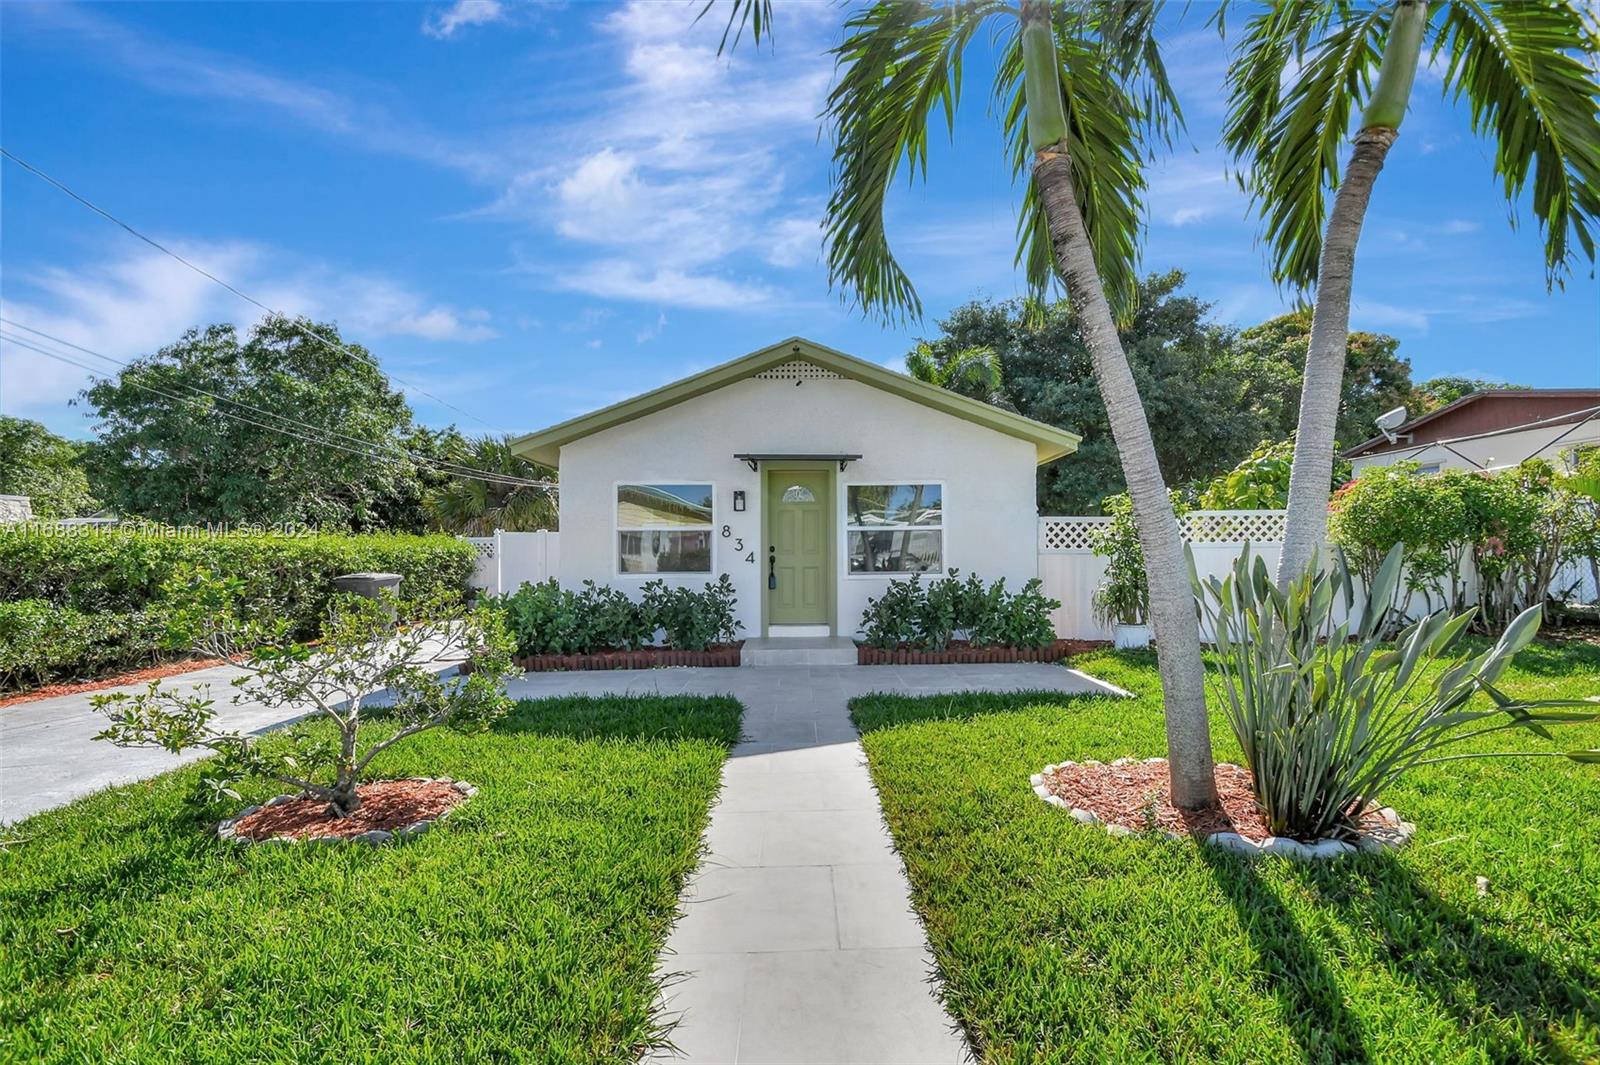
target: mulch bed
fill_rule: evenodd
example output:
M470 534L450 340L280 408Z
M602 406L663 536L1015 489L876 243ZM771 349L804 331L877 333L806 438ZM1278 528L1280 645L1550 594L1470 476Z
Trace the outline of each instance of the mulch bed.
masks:
M324 799L298 798L264 807L235 821L233 827L238 836L258 841L273 838L304 838L312 836L351 838L373 830L390 831L437 818L466 799L460 791L445 781L385 780L359 785L357 789L362 804L350 816L340 818L329 813L329 805Z
M904 645L891 649L872 648L861 643L857 645L858 665L915 664L956 664L1034 662L1055 662L1067 657L1109 647L1109 642L1061 639L1043 647L1019 647L973 646L965 641L951 641L943 651L919 649Z
M1540 639L1558 643L1583 643L1600 646L1600 625L1588 624L1575 624L1542 628L1539 634Z
M1088 810L1109 825L1118 825L1137 832L1153 830L1204 837L1218 832L1232 832L1258 843L1273 836L1256 804L1249 770L1230 764L1217 764L1214 773L1222 810L1196 813L1174 807L1170 801L1168 764L1164 759L1148 762L1131 761L1127 764L1081 764L1059 767L1042 775L1046 789L1063 800L1068 808ZM1384 819L1374 809L1361 818L1363 828L1384 829Z
M126 672L95 680L53 684L0 697L0 708L36 700L105 689L124 685L141 684L211 667L224 664L223 659L183 659Z

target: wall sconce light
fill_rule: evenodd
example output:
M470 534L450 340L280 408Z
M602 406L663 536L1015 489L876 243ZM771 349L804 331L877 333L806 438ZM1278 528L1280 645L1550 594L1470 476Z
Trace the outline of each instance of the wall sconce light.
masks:
M746 493L742 490L735 490L733 494L733 510L736 512L744 512L746 509Z

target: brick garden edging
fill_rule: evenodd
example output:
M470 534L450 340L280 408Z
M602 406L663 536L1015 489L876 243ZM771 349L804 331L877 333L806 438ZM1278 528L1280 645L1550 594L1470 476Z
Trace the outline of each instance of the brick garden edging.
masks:
M908 648L881 649L857 644L857 665L919 664L961 664L1039 662L1054 663L1070 655L1110 646L1105 641L1061 640L1041 647L973 646L954 640L942 651Z
M636 650L612 650L578 654L513 655L513 662L519 669L532 672L555 671L631 669L646 669L664 667L738 667L741 663L742 641L730 644L715 645L702 651L680 650L656 647L649 647ZM462 664L461 672L471 672L471 662Z

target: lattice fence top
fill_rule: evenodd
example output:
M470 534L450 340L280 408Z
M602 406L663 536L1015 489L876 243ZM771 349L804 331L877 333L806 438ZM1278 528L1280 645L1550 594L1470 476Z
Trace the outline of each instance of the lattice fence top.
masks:
M1039 518L1039 548L1043 551L1088 551L1092 549L1099 534L1112 519L1105 517L1065 517L1053 516Z
M764 380L798 381L811 380L837 380L842 379L838 373L804 360L794 359L758 373L754 377Z
M495 537L465 537L468 543L472 544L480 558L495 558Z
M1180 518L1180 530L1186 542L1200 544L1241 543L1247 540L1256 544L1281 542L1285 534L1285 512L1279 510L1228 511L1202 510L1189 512ZM1103 516L1041 516L1039 520L1039 550L1046 552L1091 551L1098 536L1111 519Z

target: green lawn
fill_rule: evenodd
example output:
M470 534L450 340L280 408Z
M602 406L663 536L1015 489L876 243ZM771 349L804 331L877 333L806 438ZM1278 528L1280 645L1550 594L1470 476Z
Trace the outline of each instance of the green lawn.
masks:
M427 733L380 756L379 775L447 774L479 784L481 793L421 838L386 847L239 848L219 843L183 802L198 773L191 768L91 797L16 825L0 849L0 1061L142 1062L435 1061L625 1061L660 1036L651 971L684 878L692 870L722 762L739 731L740 707L732 700L676 697L524 702L490 734ZM246 797L256 802L278 790L264 785Z
M1479 760L1425 768L1386 798L1419 827L1413 844L1401 852L1312 865L1237 857L1184 840L1120 839L1080 825L1030 792L1028 777L1049 762L1165 754L1157 675L1149 655L1102 653L1073 664L1137 694L1132 700L1044 695L910 698L871 696L852 703L874 776L946 983L947 1002L987 1061L1600 1061L1600 768L1555 760ZM1600 648L1537 643L1519 656L1503 683L1513 693L1578 696L1600 692ZM1600 725L1559 731L1562 747L1600 746ZM1213 726L1219 760L1238 760L1238 750L1222 717ZM1539 747L1544 740L1501 736L1503 743ZM1485 898L1475 888L1480 874L1490 880Z

